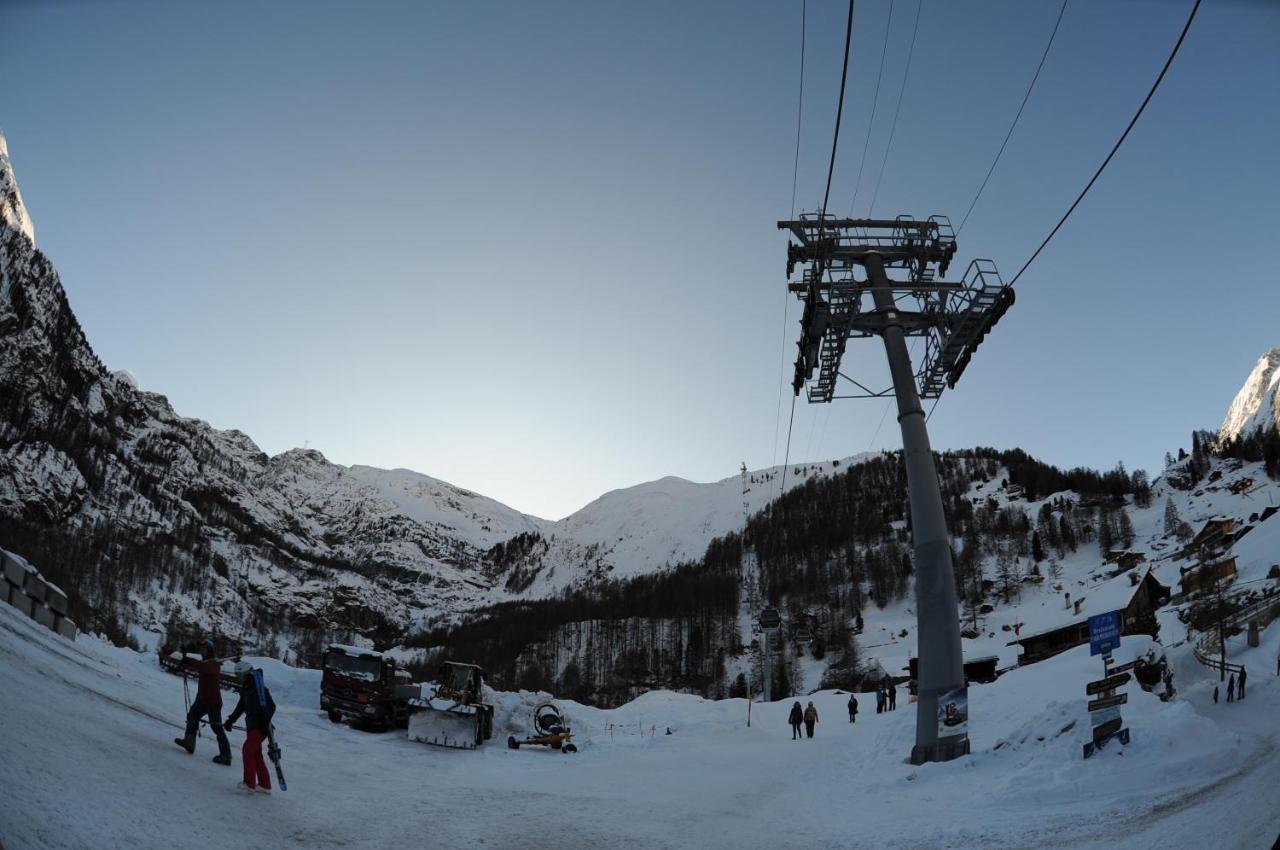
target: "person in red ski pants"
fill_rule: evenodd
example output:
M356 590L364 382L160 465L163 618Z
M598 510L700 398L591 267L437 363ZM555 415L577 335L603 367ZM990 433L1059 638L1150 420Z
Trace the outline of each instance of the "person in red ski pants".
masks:
M267 792L271 791L271 780L269 771L262 752L262 744L266 736L264 732L256 728L247 729L245 741L242 747L243 783L252 790L255 786Z
M260 688L251 670L237 668L237 672L242 674L242 682L238 704L227 719L226 729L230 730L237 719L243 714L245 718L246 738L242 748L243 780L239 786L248 791L271 792L271 779L262 751L262 741L266 739L275 708L269 689Z

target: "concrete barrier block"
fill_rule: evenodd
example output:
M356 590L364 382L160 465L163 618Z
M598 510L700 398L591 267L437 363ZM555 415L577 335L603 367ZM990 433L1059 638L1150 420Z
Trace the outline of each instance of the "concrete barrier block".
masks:
M32 616L34 601L21 592L15 589L11 594L10 599L10 604L28 617Z
M47 594L47 584L39 574L35 571L26 574L23 586L23 590L26 595L39 602L44 602Z
M68 612L68 599L66 593L56 585L46 582L46 592L45 603L58 614L65 616Z
M50 629L54 629L56 615L51 608L41 602L33 600L33 610L31 616L38 624Z
M56 617L55 626L55 631L69 640L74 641L78 634L78 629L74 621L64 616L60 615Z
M23 558L11 552L0 550L0 558L3 562L3 572L5 580L20 588L24 586L26 577L29 573L35 573L35 569L28 564Z

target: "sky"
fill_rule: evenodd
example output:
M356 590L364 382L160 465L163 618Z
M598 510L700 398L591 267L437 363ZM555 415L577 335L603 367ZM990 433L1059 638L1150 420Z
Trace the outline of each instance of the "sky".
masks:
M307 445L339 463L412 468L550 519L565 516L606 491L669 475L710 482L752 468L900 447L897 425L880 401L797 402L788 453L789 385L799 309L784 293L785 240L775 222L790 216L800 86L801 2L299 3L186 4L106 1L0 4L0 121L40 245L58 268L71 303L99 357L169 398L177 412L248 433L267 453ZM1280 3L1206 0L1178 58L1136 129L1083 204L1019 283L1017 300L928 423L935 448L1020 447L1055 465L1156 471L1196 428L1216 428L1258 356L1280 342L1274 262L1280 181ZM917 8L912 0L861 0L855 12L848 91L829 208L864 215L879 178L874 215L963 216L1013 118L1059 11L1059 2L925 0L892 145L887 147ZM1010 278L1073 200L1141 102L1184 23L1190 0L1071 0L1037 86L996 172L961 235L953 277L975 257L990 258ZM847 5L808 2L796 208L819 208L831 149ZM845 373L884 383L883 348L875 340L850 343Z

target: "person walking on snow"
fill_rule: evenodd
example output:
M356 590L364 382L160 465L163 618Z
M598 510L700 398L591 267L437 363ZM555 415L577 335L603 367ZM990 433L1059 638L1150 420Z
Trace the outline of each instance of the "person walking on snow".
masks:
M814 726L818 721L818 715L815 707L812 701L809 701L803 714L803 718L808 739L814 738Z
M258 791L271 794L271 779L261 749L262 741L268 736L276 706L273 701L269 690L261 684L261 670L250 670L247 664L237 665L237 671L242 677L239 700L227 721L227 728L232 729L237 719L243 714L245 718L246 736L242 749L243 781L236 786L249 791Z
M1219 700L1219 686L1215 685L1213 693L1213 700L1214 704L1218 704Z
M855 695L851 693L848 703L849 723L855 723L858 710L858 703Z
M231 765L230 745L224 730L221 717L222 699L220 686L221 672L221 661L216 658L212 641L203 639L197 646L201 654L201 660L195 663L197 674L197 694L188 711L184 736L173 740L190 754L194 754L197 731L201 719L206 716L217 741L219 752L212 760L221 765Z
M876 713L878 714L883 713L885 704L885 694L882 686L877 686L876 697Z
M1242 700L1245 696L1245 687L1247 676L1247 670L1242 666L1239 677L1237 691L1237 699Z
M1228 679L1226 699L1227 703L1233 702L1235 698L1235 676L1233 673Z
M896 710L896 685L890 681L886 689L888 701L888 710Z
M803 711L799 702L795 700L789 714L789 722L792 728L793 734L793 741L801 737L800 732L800 728L803 718Z

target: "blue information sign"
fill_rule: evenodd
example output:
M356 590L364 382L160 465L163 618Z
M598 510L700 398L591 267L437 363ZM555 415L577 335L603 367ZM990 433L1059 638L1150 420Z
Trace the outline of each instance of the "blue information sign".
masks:
M1088 622L1089 626L1090 650L1091 655L1108 654L1120 644L1120 611L1111 612L1090 617Z

